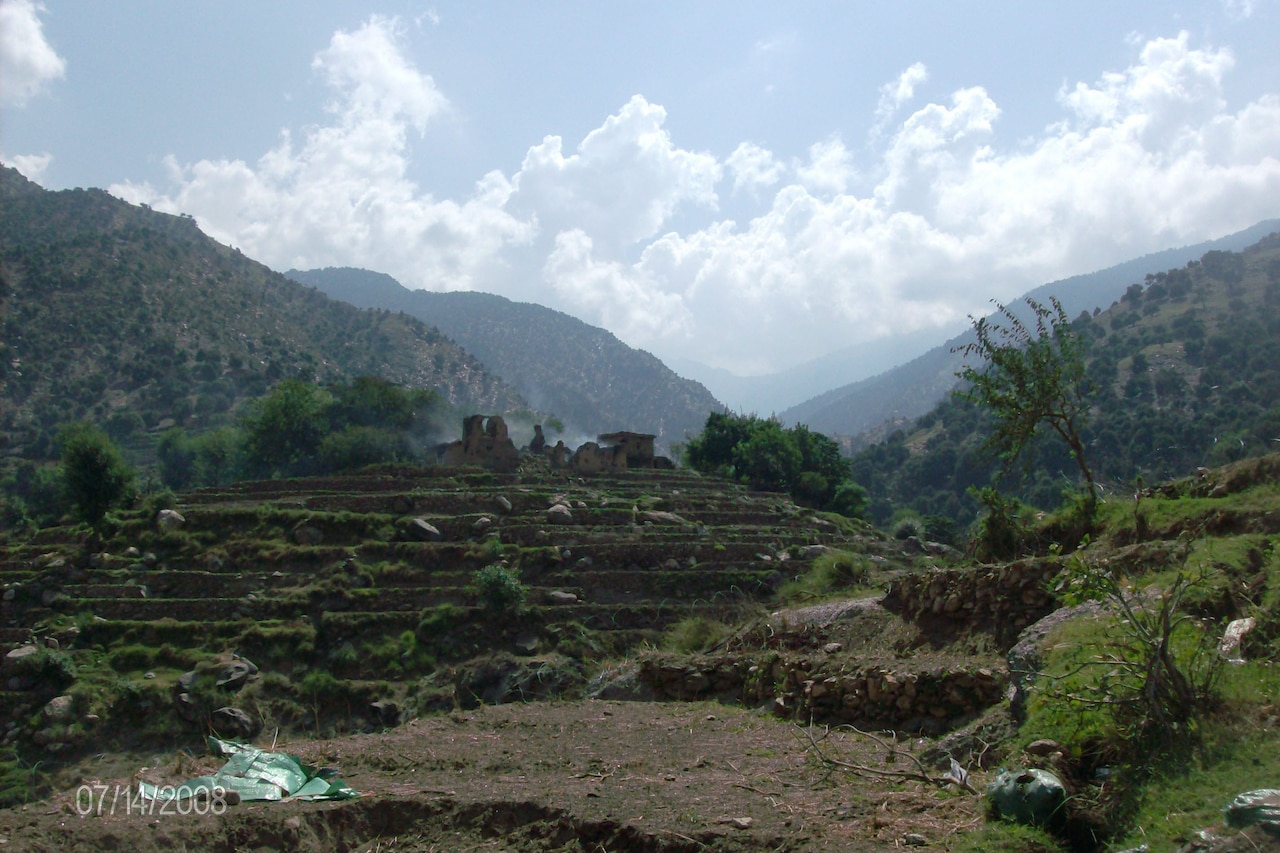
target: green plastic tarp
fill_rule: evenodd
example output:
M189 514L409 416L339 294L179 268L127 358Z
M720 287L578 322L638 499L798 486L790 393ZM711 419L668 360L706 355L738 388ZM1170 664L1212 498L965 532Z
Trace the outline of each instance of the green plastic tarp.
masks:
M163 801L210 793L216 788L236 792L242 801L276 801L285 799L306 800L338 800L361 796L358 792L330 774L311 767L293 755L264 751L252 746L210 737L209 742L214 751L229 757L227 763L214 775L195 778L176 786L155 786L140 782L139 793L143 799Z
M1065 789L1060 779L1048 771L1040 769L1031 769L1010 771L1002 769L995 780L987 786L987 797L996 815L1022 824L1046 826L1056 818L1065 801Z
M1258 825L1273 833L1280 833L1280 790L1272 789L1260 789L1239 794L1223 811L1227 824L1236 828L1242 828L1254 825Z

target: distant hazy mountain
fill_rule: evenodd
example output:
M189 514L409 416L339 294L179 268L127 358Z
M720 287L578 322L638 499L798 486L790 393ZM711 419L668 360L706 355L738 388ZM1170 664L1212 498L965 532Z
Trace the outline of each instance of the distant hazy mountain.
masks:
M939 330L932 329L849 346L774 374L744 377L691 360L668 360L671 367L684 375L701 382L732 410L766 416L788 409L828 390L874 376L921 354L937 343Z
M126 203L99 189L48 192L11 169L0 169L0 451L7 457L47 458L55 452L52 439L59 425L82 418L104 424L115 436L145 444L146 431L176 423L196 430L226 422L246 398L261 395L278 379L298 377L319 382L343 381L367 374L412 387L431 388L460 408L502 411L526 407L518 394L437 330L407 316L357 309L292 281L202 233L192 218L167 215Z
M549 308L480 292L433 292L407 289L388 275L360 269L332 268L306 271L290 270L285 275L356 306L401 311L436 326L515 388L537 409L556 413L565 423L569 439L622 430L654 433L664 447L702 430L709 412L724 408L702 384L680 377L652 354L631 348L606 331Z
M780 413L779 418L786 423L803 423L820 432L835 435L856 436L894 420L915 418L928 412L956 383L955 372L961 368L961 356L950 351L972 339L968 330L908 362L873 377L830 390ZM1280 220L1268 220L1243 231L1213 241L1151 254L1107 269L1042 285L1026 294L1044 303L1052 295L1060 300L1070 317L1099 308L1105 309L1121 298L1129 284L1141 283L1147 275L1184 265L1211 250L1240 251L1280 228Z

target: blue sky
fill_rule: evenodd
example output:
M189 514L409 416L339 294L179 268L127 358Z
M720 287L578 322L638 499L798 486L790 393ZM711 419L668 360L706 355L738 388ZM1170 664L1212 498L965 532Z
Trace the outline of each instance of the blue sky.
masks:
M1274 0L1150 3L408 3L181 3L0 0L0 158L50 189L99 185L128 200L195 216L206 232L279 270L349 264L387 272L413 288L483 290L566 310L670 361L692 360L746 374L776 371L849 345L932 328L948 335L995 299L1160 249L1216 237L1280 214L1280 5Z

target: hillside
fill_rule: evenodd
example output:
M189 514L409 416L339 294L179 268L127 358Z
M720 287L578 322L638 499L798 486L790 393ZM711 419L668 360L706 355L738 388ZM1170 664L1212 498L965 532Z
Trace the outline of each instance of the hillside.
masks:
M278 379L296 377L324 383L369 374L407 386L434 389L456 407L500 412L525 406L519 395L441 333L414 319L382 311L361 311L294 282L202 234L193 220L129 205L100 190L47 191L8 168L0 171L0 310L4 328L0 351L0 449L8 457L48 458L57 425L82 418L101 423L128 446L146 445L148 432L173 423L197 430L226 421L247 397L261 395Z
M962 365L959 356L952 351L973 339L968 330L912 360L877 375L837 387L779 413L783 423L804 423L821 432L855 438L890 422L900 423L925 414L956 385L955 375ZM1042 285L1025 295L1045 303L1050 295L1058 297L1070 315L1107 307L1119 299L1127 287L1153 273L1186 264L1211 251L1240 251L1280 228L1280 220L1269 220L1218 240L1155 253L1100 271ZM859 447L884 435L853 442L850 447ZM1025 297L1010 302L1015 308Z
M1151 482L1184 475L1189 471L1275 450L1280 444L1280 235L1271 235L1240 253L1213 251L1187 265L1146 276L1143 283L1131 285L1117 304L1096 314L1082 313L1072 324L1086 344L1086 361L1092 393L1089 420L1084 436L1094 474L1112 493L1129 494L1138 479ZM871 492L878 521L904 507L967 524L977 507L965 490L987 484L996 466L981 447L991 428L984 412L964 400L948 399L920 418L902 423L894 434L854 455L854 478ZM1075 482L1075 466L1059 442L1045 439L1032 449L1030 486L1014 490L1042 510L1057 506L1063 487Z
M4 758L0 758L0 797L25 807L0 809L0 834L41 852L134 849L481 849L658 851L873 850L923 846L958 853L1071 850L1051 834L985 820L981 792L1002 766L1048 767L1070 783L1074 795L1059 833L1079 850L1097 850L1108 837L1144 836L1155 853L1174 853L1177 837L1220 821L1220 806L1237 792L1271 784L1272 767L1246 758L1274 751L1275 675L1267 666L1280 633L1276 607L1277 455L1153 488L1144 500L1145 526L1122 504L1108 509L1094 543L1072 559L1052 554L985 566L966 565L954 554L798 508L782 498L684 472L637 472L568 482L536 464L510 475L446 468L388 468L340 478L243 483L178 496L179 520L162 521L146 510L121 513L114 529L51 528L30 539L1 539ZM1213 572L1190 606L1210 638L1238 615L1258 617L1242 651L1250 662L1223 672L1229 703L1200 720L1212 751L1159 779L1159 802L1136 813L1121 809L1097 729L1053 714L1055 682L1010 669L1011 649L1049 671L1107 636L1097 610L1067 611L1051 580L1081 560L1095 561L1154 591L1178 561L1212 561ZM148 783L174 785L221 766L196 750L208 732L233 734L328 767L365 795L341 803L240 803L219 814L160 813L110 803L110 792ZM525 591L524 604L512 607L485 595L476 578L493 565L513 569ZM942 781L951 758L970 774L972 794ZM1270 850L1256 831L1230 837L1263 846L1205 848ZM572 523L554 523L549 505L571 505ZM432 524L440 537L422 536L416 518Z
M625 429L656 433L660 445L667 446L701 430L709 413L723 408L701 384L681 378L653 355L627 346L607 331L589 325L562 312L485 293L409 291L389 276L364 270L331 268L307 271L291 270L285 275L358 307L402 311L433 325L483 362L490 370L516 389L536 410L553 412L565 422L567 433L592 439L599 434Z

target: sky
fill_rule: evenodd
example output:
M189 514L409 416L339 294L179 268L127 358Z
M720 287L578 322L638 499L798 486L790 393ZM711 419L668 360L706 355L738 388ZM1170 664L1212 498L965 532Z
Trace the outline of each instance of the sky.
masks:
M203 231L278 270L350 265L388 273L410 288L484 291L564 310L674 364L695 362L749 376L779 371L846 347L937 328L940 341L990 309L1043 283L1102 268L1153 251L1219 237L1280 214L1280 0L1004 2L474 2L191 2L0 0L0 160L49 189L98 186L128 201L195 217Z

